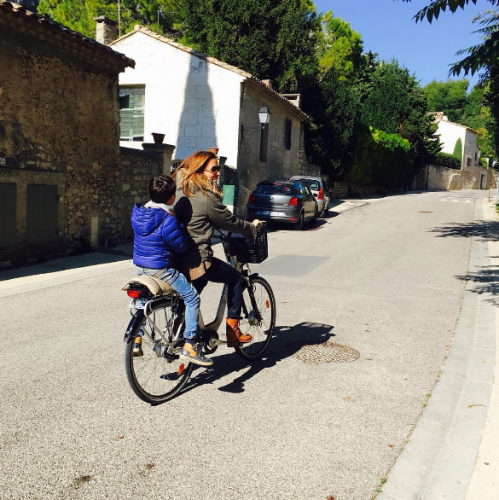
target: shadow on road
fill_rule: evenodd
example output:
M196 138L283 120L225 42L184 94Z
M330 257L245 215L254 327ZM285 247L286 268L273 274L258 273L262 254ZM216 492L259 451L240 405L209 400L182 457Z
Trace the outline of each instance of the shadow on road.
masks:
M492 265L490 266L482 266L478 272L473 272L466 275L458 275L456 278L467 283L471 283L473 285L466 288L471 292L479 295L486 294L494 295L486 301L496 306L499 306L499 299L498 295L499 287L499 265Z
M438 237L466 237L474 236L480 238L481 241L490 241L488 240L496 241L499 237L499 222L493 221L474 221L476 222L464 223L458 223L437 227L430 230L430 232L437 233Z
M201 372L197 375L192 377L182 394L203 385L210 384L234 372L243 372L228 384L218 389L222 391L236 394L244 392L244 383L263 370L275 367L278 362L293 355L304 345L322 344L334 336L332 332L333 326L317 323L302 322L292 327L275 327L274 335L268 349L263 358L250 363L244 360L233 351L215 358L213 368Z

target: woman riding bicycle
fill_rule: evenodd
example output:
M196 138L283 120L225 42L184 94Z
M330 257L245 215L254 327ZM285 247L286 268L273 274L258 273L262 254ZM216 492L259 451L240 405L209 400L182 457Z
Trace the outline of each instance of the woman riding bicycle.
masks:
M222 194L217 183L221 172L216 155L208 151L197 151L184 160L173 175L177 185L177 202L175 206L175 214L186 227L188 234L188 248L186 252L178 256L178 266L191 280L199 294L209 281L228 285L228 309L226 325L227 346L232 347L252 341L252 335L242 334L239 327L243 293L246 283L241 273L226 263L213 256L211 237L215 229L223 230L241 234L248 239L254 239L256 235L256 228L261 221L255 220L251 223L238 218L222 204Z

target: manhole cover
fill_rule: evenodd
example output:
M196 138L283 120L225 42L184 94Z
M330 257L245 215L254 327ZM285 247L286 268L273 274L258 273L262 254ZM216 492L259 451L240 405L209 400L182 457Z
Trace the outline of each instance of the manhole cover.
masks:
M360 354L358 351L351 347L346 345L342 345L334 342L327 342L319 344L307 344L303 342L290 344L290 347L298 349L292 356L308 364L331 363L343 363L355 361L359 358Z

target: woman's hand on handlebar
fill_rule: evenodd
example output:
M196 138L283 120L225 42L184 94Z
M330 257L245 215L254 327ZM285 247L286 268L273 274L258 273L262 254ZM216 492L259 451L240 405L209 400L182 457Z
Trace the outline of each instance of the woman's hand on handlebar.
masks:
M262 225L262 221L261 221L257 219L256 219L252 221L252 224L257 228L258 228Z

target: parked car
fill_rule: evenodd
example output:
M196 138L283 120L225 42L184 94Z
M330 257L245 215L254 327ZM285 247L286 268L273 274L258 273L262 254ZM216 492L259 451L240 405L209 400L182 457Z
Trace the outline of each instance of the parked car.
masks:
M305 183L309 187L316 199L318 204L319 217L323 217L327 212L329 208L330 198L329 189L325 181L321 177L307 176L294 176L290 178L290 181L299 181Z
M318 214L318 208L316 199L306 184L295 181L263 181L258 184L248 199L247 212L247 218L251 220L256 218L267 221L275 221L288 223L292 223L296 229L302 229L305 221L313 221L317 220Z

